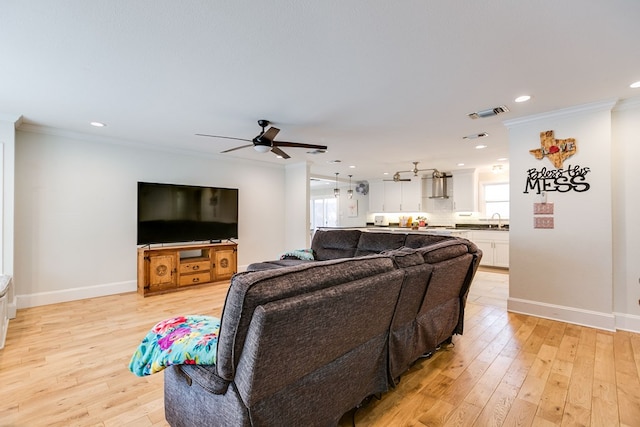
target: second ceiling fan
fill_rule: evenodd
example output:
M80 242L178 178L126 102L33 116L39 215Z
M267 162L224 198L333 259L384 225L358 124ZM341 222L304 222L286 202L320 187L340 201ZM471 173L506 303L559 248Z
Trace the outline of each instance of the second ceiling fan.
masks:
M210 137L246 141L251 143L222 151L221 153L225 153L248 147L254 147L255 150L262 153L270 151L280 157L287 159L291 157L279 147L304 148L319 150L326 150L328 146L322 145L310 144L294 142L278 141L274 141L275 136L279 133L280 129L272 126L268 129L266 129L271 123L267 120L258 120L258 124L262 129L259 135L250 140L242 138L204 134L197 134L195 135Z

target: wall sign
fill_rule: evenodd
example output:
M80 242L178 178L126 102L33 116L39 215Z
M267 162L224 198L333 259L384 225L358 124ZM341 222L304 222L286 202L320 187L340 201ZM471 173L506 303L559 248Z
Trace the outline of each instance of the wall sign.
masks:
M563 166L563 162L577 152L577 144L575 138L559 139L555 139L553 130L540 132L540 142L541 148L529 150L539 161L546 156L557 169L561 169Z
M557 192L564 193L570 191L583 192L589 190L590 185L586 180L586 175L590 172L590 168L577 165L564 168L563 164L565 160L577 152L577 143L575 138L559 139L555 139L553 130L540 132L540 140L541 148L529 150L537 159L541 160L546 157L553 165L555 169L543 167L541 169L533 168L527 170L527 174L524 194L534 190L537 195L543 192Z
M548 169L544 167L540 169L532 168L527 171L526 183L524 193L527 194L531 190L538 194L545 192L556 192L564 193L570 191L582 192L586 191L590 188L590 184L586 180L586 175L590 172L590 168L586 167L574 166L569 165L566 169Z

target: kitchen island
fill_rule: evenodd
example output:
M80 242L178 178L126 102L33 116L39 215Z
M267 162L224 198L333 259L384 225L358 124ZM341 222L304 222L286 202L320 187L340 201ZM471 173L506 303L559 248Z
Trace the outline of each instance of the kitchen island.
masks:
M385 226L376 226L368 224L364 227L319 227L319 229L327 230L336 229L355 229L367 232L412 233L418 233L459 237L473 241L483 252L483 257L481 261L481 265L485 266L505 268L509 268L509 232L508 225L500 227L492 224L458 224L454 227L442 226L434 226L420 227L416 230L409 227L401 227L393 225Z

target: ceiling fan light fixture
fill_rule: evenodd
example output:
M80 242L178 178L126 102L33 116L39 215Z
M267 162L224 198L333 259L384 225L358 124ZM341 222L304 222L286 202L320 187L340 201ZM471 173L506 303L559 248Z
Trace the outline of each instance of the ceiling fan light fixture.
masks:
M261 153L265 153L271 150L271 147L267 145L262 145L256 144L258 145L254 145L254 150Z

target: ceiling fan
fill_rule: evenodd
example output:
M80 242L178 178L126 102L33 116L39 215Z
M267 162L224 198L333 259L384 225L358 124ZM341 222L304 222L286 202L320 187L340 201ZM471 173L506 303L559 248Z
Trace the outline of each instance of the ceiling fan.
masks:
M273 126L265 130L271 123L267 120L258 120L258 124L262 129L259 135L250 140L242 138L204 134L195 134L198 136L202 136L218 138L231 139L251 142L251 144L244 145L222 151L221 153L226 153L240 149L253 146L256 151L263 153L270 151L282 158L287 159L291 157L279 148L281 147L302 148L306 148L325 151L328 146L294 142L278 141L273 140L281 130Z
M418 162L412 162L414 166L412 170L400 171L395 172L392 179L386 181L402 182L411 181L411 178L401 178L400 173L412 172L414 177L418 177L418 172L427 171L433 171L432 178L441 178L446 177L446 173L443 173L434 168L422 169L418 169Z

